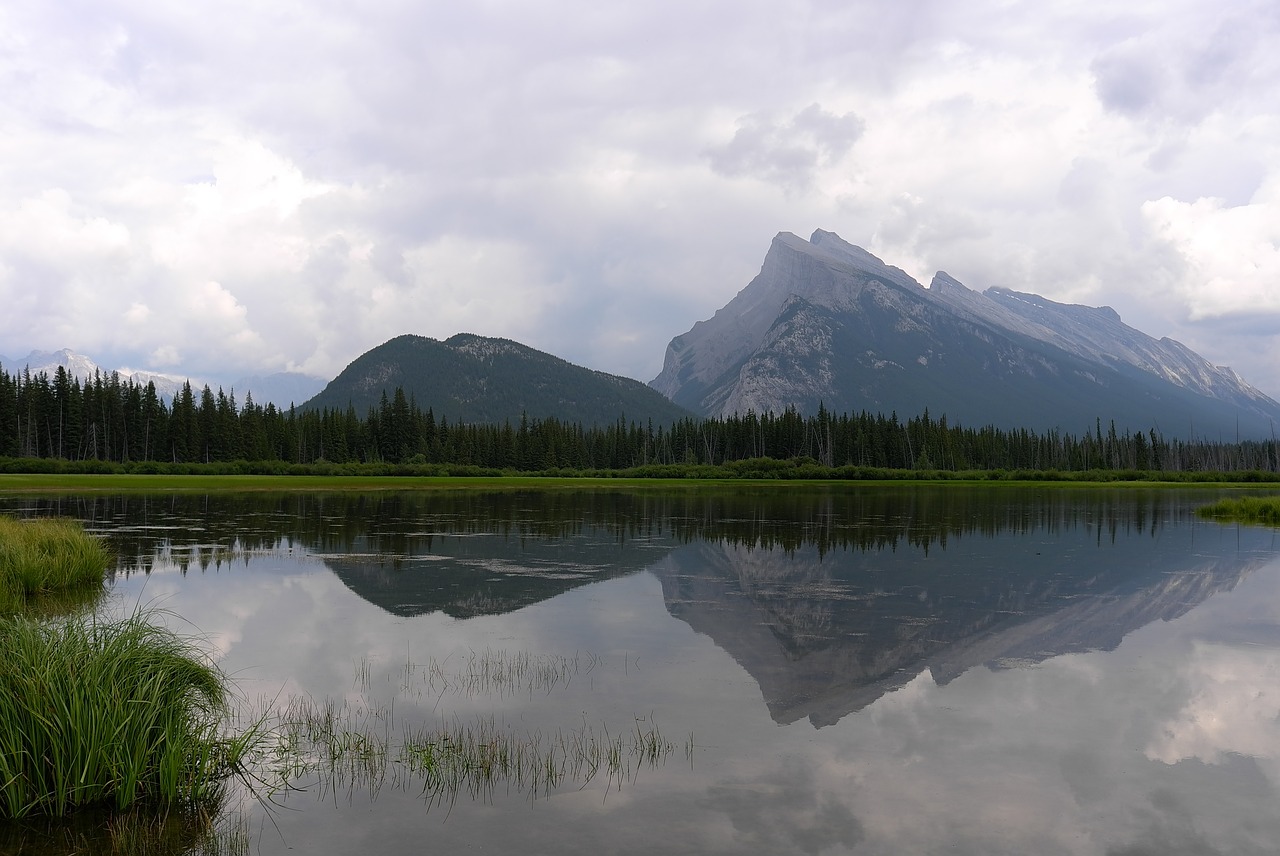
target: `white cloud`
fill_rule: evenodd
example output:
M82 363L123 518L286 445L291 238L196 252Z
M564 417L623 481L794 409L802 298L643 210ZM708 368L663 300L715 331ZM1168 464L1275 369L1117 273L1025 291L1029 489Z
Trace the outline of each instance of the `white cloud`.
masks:
M1276 686L1280 671L1280 655L1273 651L1244 651L1233 646L1200 643L1183 666L1185 680L1192 691L1180 710L1163 722L1146 749L1147 757L1170 765L1191 758L1207 764L1220 764L1232 754L1262 759L1275 784L1280 786L1280 721L1276 718L1280 707L1280 697L1267 689Z
M1144 204L1143 212L1153 232L1169 244L1186 265L1177 287L1193 321L1225 315L1264 312L1280 313L1280 213L1280 176L1276 176L1248 205L1228 206L1221 199L1205 198L1187 202L1167 197Z
M1070 300L1111 304L1148 333L1180 337L1275 393L1280 374L1255 356L1280 345L1276 329L1258 331L1247 348L1201 321L1229 314L1274 268L1265 223L1275 200L1258 189L1277 182L1278 15L1271 4L1138 3L1103 11L1061 1L1034 5L787 2L767 8L717 2L700 6L411 6L378 2L359 9L260 3L237 8L234 26L214 27L211 7L117 0L76 8L22 1L0 10L0 157L0 297L17 320L0 319L0 344L6 352L74 346L123 365L179 350L193 373L229 376L303 366L330 374L363 351L402 331L448 336L464 323L480 334L512 336L588 365L647 379L657 372L667 340L725 303L757 270L773 232L831 229L925 279L941 267L972 286L1002 285ZM197 323L170 293L196 290L216 281L241 305L249 341ZM145 324L129 310L134 304L151 309Z

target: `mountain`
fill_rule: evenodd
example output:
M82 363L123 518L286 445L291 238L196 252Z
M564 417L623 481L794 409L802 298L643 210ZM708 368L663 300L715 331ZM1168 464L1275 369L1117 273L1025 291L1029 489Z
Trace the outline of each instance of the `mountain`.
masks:
M34 350L22 359L14 359L0 358L0 363L9 368L11 372L20 373L25 367L33 377L42 371L52 378L58 367L62 367L74 376L81 379L92 378L95 371L103 372L92 359L65 348L54 352Z
M244 377L236 381L232 388L235 392L238 403L243 404L247 396L251 395L254 402L259 405L274 404L278 409L287 410L292 406L306 401L314 396L324 388L326 381L322 378L295 372L279 372L268 375Z
M1228 368L1214 366L1175 340L1153 338L1125 324L1111 308L1060 304L1035 295L996 288L977 293L941 271L926 289L905 272L820 229L807 241L786 232L775 237L759 274L723 308L668 344L663 370L650 385L682 406L703 415L774 411L793 406L803 413L815 413L821 403L834 412L867 410L906 417L928 410L935 418L945 414L953 423L1077 431L1114 420L1120 429L1143 431L1153 428L1168 436L1223 438L1271 436L1273 423L1280 423L1280 404L1247 384Z
M154 383L159 397L166 402L171 402L175 394L181 389L185 379L163 374L140 371L103 369L91 358L65 348L52 352L35 350L22 359L8 360L0 357L0 365L4 365L7 370L20 372L25 367L33 377L42 372L52 378L60 366L83 383L92 379L96 372L106 376L115 370L121 379L130 379L144 387L148 383Z
M242 378L226 391L234 391L238 405L243 403L247 395L251 394L256 403L263 406L270 402L280 409L286 409L315 395L326 384L322 378L291 372L282 372L269 375ZM12 372L26 367L33 377L42 371L52 378L59 365L82 382L92 379L95 371L107 376L114 370L101 368L92 358L65 348L55 352L33 351L25 358L12 360L0 356L0 365ZM169 404L189 379L182 377L139 370L117 369L121 379L129 379L142 386L153 382L160 398ZM197 391L203 386L203 382L190 381Z
M423 409L454 422L499 424L505 421L515 424L522 418L553 418L588 425L610 424L624 415L627 420L642 423L651 419L662 426L691 415L639 381L587 369L512 341L460 333L444 341L413 335L398 336L358 357L317 395L305 403L304 408L345 410L350 403L359 415L379 406L384 393L390 400L398 386Z

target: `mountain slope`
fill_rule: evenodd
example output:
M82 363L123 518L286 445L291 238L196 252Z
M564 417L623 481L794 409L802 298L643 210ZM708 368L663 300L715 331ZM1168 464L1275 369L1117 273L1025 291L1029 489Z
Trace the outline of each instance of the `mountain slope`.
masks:
M379 406L383 393L390 399L398 386L415 399L417 405L453 422L486 423L518 422L523 414L531 418L553 418L585 425L608 424L624 416L629 421L666 424L691 415L641 382L576 366L556 357L509 340L459 334L444 341L413 335L398 336L358 357L317 395L306 403L303 408L345 409L351 403L359 415Z
M6 367L20 371L25 368L34 376L42 372L52 378L60 366L83 383L93 380L95 372L107 377L113 370L101 368L92 358L65 348L54 352L32 351L24 359L8 361L0 360ZM153 383L160 398L166 402L171 402L174 396L183 387L184 379L173 376L143 371L115 370L122 380L129 379L140 386Z
M706 415L784 410L788 405L810 414L822 403L830 410L917 414L925 409L964 424L1078 431L1113 420L1125 430L1157 429L1169 436L1235 437L1238 420L1241 436L1270 436L1272 423L1280 421L1280 404L1245 384L1230 369L1215 367L1173 339L1156 340L1124 324L1112 309L1059 304L1037 296L999 289L976 293L940 271L927 289L900 270L820 229L809 242L784 232L775 238L759 275L714 316L671 340L662 371L650 384L682 406Z
M238 404L242 404L250 394L254 402L262 406L273 402L278 409L287 409L295 402L300 402L316 394L325 384L322 378L291 372L282 372L266 376L245 377L236 381L227 391L234 392ZM22 360L10 360L0 356L0 365L11 371L26 368L34 376L43 371L52 379L59 365L83 383L92 379L96 371L107 377L112 370L102 368L91 358L64 348L55 352L33 351ZM188 381L197 389L204 383L177 376L146 371L116 370L121 379L129 379L140 386L153 383L161 400L169 404Z

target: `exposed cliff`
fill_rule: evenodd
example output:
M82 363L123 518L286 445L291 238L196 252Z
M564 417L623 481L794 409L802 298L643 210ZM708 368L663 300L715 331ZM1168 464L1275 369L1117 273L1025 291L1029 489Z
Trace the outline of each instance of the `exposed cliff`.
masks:
M808 242L786 232L775 237L759 275L718 312L669 343L663 369L650 385L682 406L705 415L725 416L750 410L779 412L790 406L811 414L822 402L829 410L945 414L954 422L1076 431L1113 420L1124 430L1156 429L1169 436L1249 437L1270 436L1272 423L1280 421L1280 404L1244 383L1232 370L1213 365L1176 341L1151 337L1123 323L1113 309L1060 304L1038 296L999 289L975 292L941 271L926 289L906 273L820 229Z

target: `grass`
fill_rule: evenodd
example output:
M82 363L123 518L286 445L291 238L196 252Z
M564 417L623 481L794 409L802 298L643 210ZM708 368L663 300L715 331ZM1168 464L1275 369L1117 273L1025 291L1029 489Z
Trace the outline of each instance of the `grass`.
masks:
M339 700L295 696L272 717L255 754L254 777L274 792L316 786L324 793L362 789L374 796L384 786L420 791L430 802L452 803L461 795L488 800L499 790L522 793L536 800L564 787L582 787L601 777L610 791L634 782L642 769L662 766L677 747L661 735L651 717L635 717L631 727L613 731L604 722L595 727L584 718L574 725L547 730L516 727L490 714L425 721L397 719L395 699L441 699L445 694L465 698L549 695L602 667L602 659L586 652L565 656L487 649L423 664L410 661L388 673L395 695L389 704L371 700L373 664L363 659L354 666L357 697ZM684 748L692 763L693 743L691 735Z
M642 768L662 765L674 751L674 744L664 738L651 720L636 717L633 728L614 733L605 726L594 727L584 721L576 727L551 731L519 729L488 715L394 728L392 709L295 696L274 725L274 744L260 755L258 778L281 790L298 787L298 783L312 777L324 793L360 788L375 794L386 784L419 791L430 800L450 803L464 793L475 799L490 799L499 788L538 798L566 786L581 788L603 775L610 790L635 781ZM685 751L693 751L691 737Z
M415 692L420 699L424 695L437 696L446 692L471 698L482 696L548 695L558 688L568 686L579 674L588 675L600 664L600 659L591 653L579 653L571 657L560 655L538 655L523 651L513 652L497 649L486 649L480 652L471 651L450 669L433 657L425 665L407 661L404 666L400 691L406 695ZM365 661L357 666L357 677L366 692L369 688L370 663Z
M103 541L88 534L77 521L59 518L44 518L28 520L0 517L0 616L30 609L47 612L69 611L94 602L102 591L109 553Z
M633 780L643 766L656 767L671 754L673 747L654 726L637 719L634 730L612 735L605 727L598 730L585 723L575 728L548 733L516 730L489 717L469 723L444 723L407 732L398 749L396 760L426 795L452 797L466 790L473 798L489 798L500 784L518 789L533 797L544 796L569 783L581 788L603 772L612 788Z
M0 474L0 493L149 493L172 492L210 493L219 492L326 492L504 490L571 490L596 487L611 489L625 488L688 487L719 483L713 480L543 477L533 476L458 477L213 475L71 474L6 474ZM725 484L739 485L742 481L724 480Z
M0 619L0 778L0 818L19 818L33 814L64 815L81 807L100 806L119 810L138 805L199 807L216 804L228 777L237 772L255 736L253 728L232 739L222 737L229 691L226 677L189 641L153 624L142 612L110 623L91 616L44 622L23 614Z
M1199 516L1226 522L1236 522L1261 525L1280 526L1280 496L1264 496L1260 497L1244 497L1223 499L1198 509Z
M1029 485L1060 488L1083 487L1112 489L1134 487L1200 488L1208 486L1269 487L1228 473L1194 474L1197 478L1172 478L1178 474L1148 473L1147 477L1102 482L1080 473L1051 474L1017 473L998 478L985 471L946 474L937 478L922 478L917 471L900 471L913 475L911 479L883 477L853 480L807 479L700 478L498 476L228 475L76 474L22 474L0 473L0 493L76 493L81 494L265 492L271 493L412 491L525 490L553 491L594 490L679 490L763 488L772 491L843 487L855 488L871 485L974 485L1021 487Z

